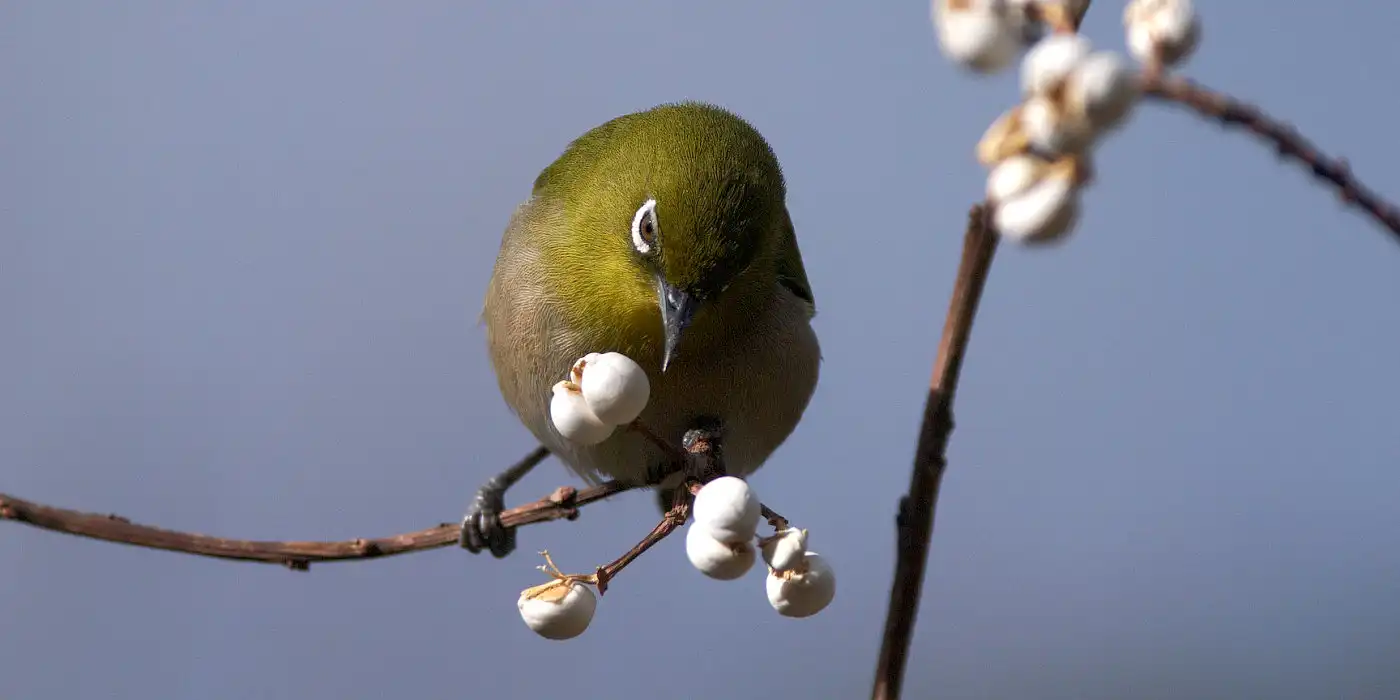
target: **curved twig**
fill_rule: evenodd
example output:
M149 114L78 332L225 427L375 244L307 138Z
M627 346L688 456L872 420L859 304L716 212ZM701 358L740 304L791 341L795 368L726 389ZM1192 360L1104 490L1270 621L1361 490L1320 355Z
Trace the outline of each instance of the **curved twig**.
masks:
M1400 243L1400 209L1357 180L1344 159L1329 157L1289 125L1271 118L1255 107L1181 77L1149 73L1142 75L1142 88L1145 96L1180 105L1227 126L1239 126L1259 137L1272 143L1280 156L1294 159L1307 166L1315 177L1335 187L1342 201L1363 211L1378 223L1388 229L1396 241Z
M119 515L86 512L44 505L0 492L0 518L44 529L103 541L228 560L281 564L298 571L307 571L313 562L350 561L385 557L451 546L458 542L460 527L457 523L446 523L416 531L377 538L340 541L262 541L231 539L137 524ZM514 527L562 519L577 519L580 507L638 488L651 488L650 484L627 484L613 479L581 490L563 485L544 498L503 511L500 516L503 526ZM677 458L668 471L657 476L663 477L686 467L689 455L701 455L710 460L698 470L710 477L723 473L723 466L714 467L709 441L687 450L664 439L637 421L628 426ZM511 469L534 467L551 453L541 445L517 462ZM762 511L776 526L787 521L765 505ZM685 521L683 516L663 534L648 536L660 540ZM607 573L613 574L627 564L614 562ZM628 561L650 546L654 540L632 554ZM717 474L708 474L706 470L718 469Z
M412 532L378 538L341 541L258 541L231 539L165 529L137 524L122 516L78 511L39 504L6 494L0 494L0 520L10 520L45 529L93 539L163 550L231 560L282 564L294 570L306 571L312 562L349 561L384 557L450 546L458 542L459 524L446 523ZM611 481L580 490L564 485L543 499L506 510L500 515L503 525L513 527L561 519L577 519L579 507L640 487ZM550 454L546 448L538 447L521 460L520 464L537 464Z

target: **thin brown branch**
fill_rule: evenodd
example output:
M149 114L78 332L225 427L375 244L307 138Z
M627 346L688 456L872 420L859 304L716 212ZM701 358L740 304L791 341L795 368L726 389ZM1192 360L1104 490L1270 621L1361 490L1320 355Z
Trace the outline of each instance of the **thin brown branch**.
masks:
M677 499L676 503L663 516L659 523L636 545L620 557L607 565L598 568L593 579L600 595L604 595L612 578L643 553L681 527L689 517L691 503L689 499Z
M672 506L653 529L636 545L613 562L597 568L594 574L578 577L597 586L599 595L604 595L612 579L635 559L684 525L689 518L694 496L704 484L726 474L720 428L696 428L687 431L683 439L685 467L685 480ZM787 521L766 505L760 504L762 514L777 531L787 528ZM657 442L664 446L666 442Z
M617 559L607 565L599 567L589 579L597 586L599 595L604 595L612 578L643 553L684 525L689 517L694 495L704 483L724 475L726 471L718 432L702 428L694 428L686 433L683 440L686 482L670 508L655 527L636 545ZM656 438L658 444L664 446L669 443ZM648 430L642 433L650 437L655 435Z
M105 541L230 560L283 564L295 570L307 570L312 562L344 561L377 558L450 546L458 541L459 525L451 523L387 537L341 541L257 541L230 539L140 525L118 515L83 512L39 504L6 494L0 494L0 520L9 520L52 531ZM578 517L578 508L638 487L609 481L581 490L564 485L543 499L506 510L501 515L502 524L511 527ZM545 448L538 447L524 458L520 463L539 463L549 454Z
M1344 159L1329 157L1289 125L1271 118L1256 107L1202 86L1185 78L1148 72L1142 76L1143 95L1182 106L1227 126L1238 126L1271 143L1281 157L1291 158L1307 166L1315 177L1332 185L1337 191L1342 201L1359 209L1390 231L1396 241L1400 243L1400 209L1357 180Z
M789 527L789 521L781 515L767 506L761 504L761 516L778 532L785 530Z
M970 211L963 247L963 251L934 366L915 455L909 490L900 500L897 518L897 559L872 696L879 700L899 698L918 608L941 481L946 465L946 448L954 425L952 406L971 331L997 245L997 235L990 225L988 208L980 204Z
M446 523L412 532L376 538L341 541L263 541L232 539L142 525L120 515L85 512L40 504L0 492L0 520L9 520L42 529L103 541L228 560L281 564L298 571L307 571L313 562L353 561L411 553L450 546L458 542L459 524ZM500 516L503 526L514 527L561 519L576 520L580 507L630 490L651 486L627 484L611 480L581 490L563 485L544 498L503 511ZM628 426L678 458L670 473L689 465L704 482L724 473L716 438L707 434L685 449L659 436L638 422ZM609 565L601 589L609 576L686 521L688 502L680 521L661 533L665 520L631 554ZM533 467L550 454L542 445L531 451L511 468Z

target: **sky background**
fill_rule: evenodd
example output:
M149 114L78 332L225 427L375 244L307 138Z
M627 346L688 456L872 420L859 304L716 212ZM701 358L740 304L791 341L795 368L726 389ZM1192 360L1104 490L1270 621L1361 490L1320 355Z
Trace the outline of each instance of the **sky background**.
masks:
M617 578L586 635L564 644L539 639L521 623L514 603L546 547L564 568L583 572L621 553L655 523L651 497L633 493L585 510L579 521L523 528L518 553L504 561L448 549L377 561L314 566L309 574L111 545L0 523L0 673L7 698L688 697L863 697L869 690L894 559L894 506L905 485L927 377L957 260L966 210L984 188L973 143L1015 96L1015 74L977 80L940 58L924 2L370 2L366 0L203 2L7 0L0 15L0 491L64 507L119 513L144 523L240 538L331 539L386 535L458 519L478 484L534 446L498 396L476 318L504 224L536 176L578 133L619 114L686 97L722 103L748 118L770 139L788 174L790 204L818 304L824 375L803 424L753 481L759 495L804 528L840 574L837 600L817 618L785 620L768 608L759 570L732 584L707 580L686 562L681 537L664 543ZM906 687L909 698L1400 698L1400 431L1396 427L1400 245L1255 142L1152 104L1102 148L1077 237L1057 250L1002 249L995 264L958 396L957 423ZM1284 116L1381 191L1400 196L1399 94L1373 75L1400 60L1392 38L1400 13L1385 3L1286 3L1200 2L1206 38L1188 73ZM1121 2L1097 2L1085 30L1100 47L1122 49ZM570 481L558 462L547 462L512 494L521 503Z

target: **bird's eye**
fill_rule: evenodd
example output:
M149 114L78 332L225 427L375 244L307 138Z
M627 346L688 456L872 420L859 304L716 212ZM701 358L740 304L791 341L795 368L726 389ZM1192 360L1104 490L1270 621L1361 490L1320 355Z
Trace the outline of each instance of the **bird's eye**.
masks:
M659 227L656 214L656 199L648 199L637 211L634 216L631 227L632 242L636 250L643 255L650 254L656 244Z

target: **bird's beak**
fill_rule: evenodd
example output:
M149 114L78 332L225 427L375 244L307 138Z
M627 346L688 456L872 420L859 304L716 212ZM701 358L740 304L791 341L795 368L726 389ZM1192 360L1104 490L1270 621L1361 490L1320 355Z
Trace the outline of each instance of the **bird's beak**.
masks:
M659 304L662 316L664 335L664 353L661 371L665 372L674 355L682 333L690 324L699 305L699 299L692 293L663 281L659 282Z

